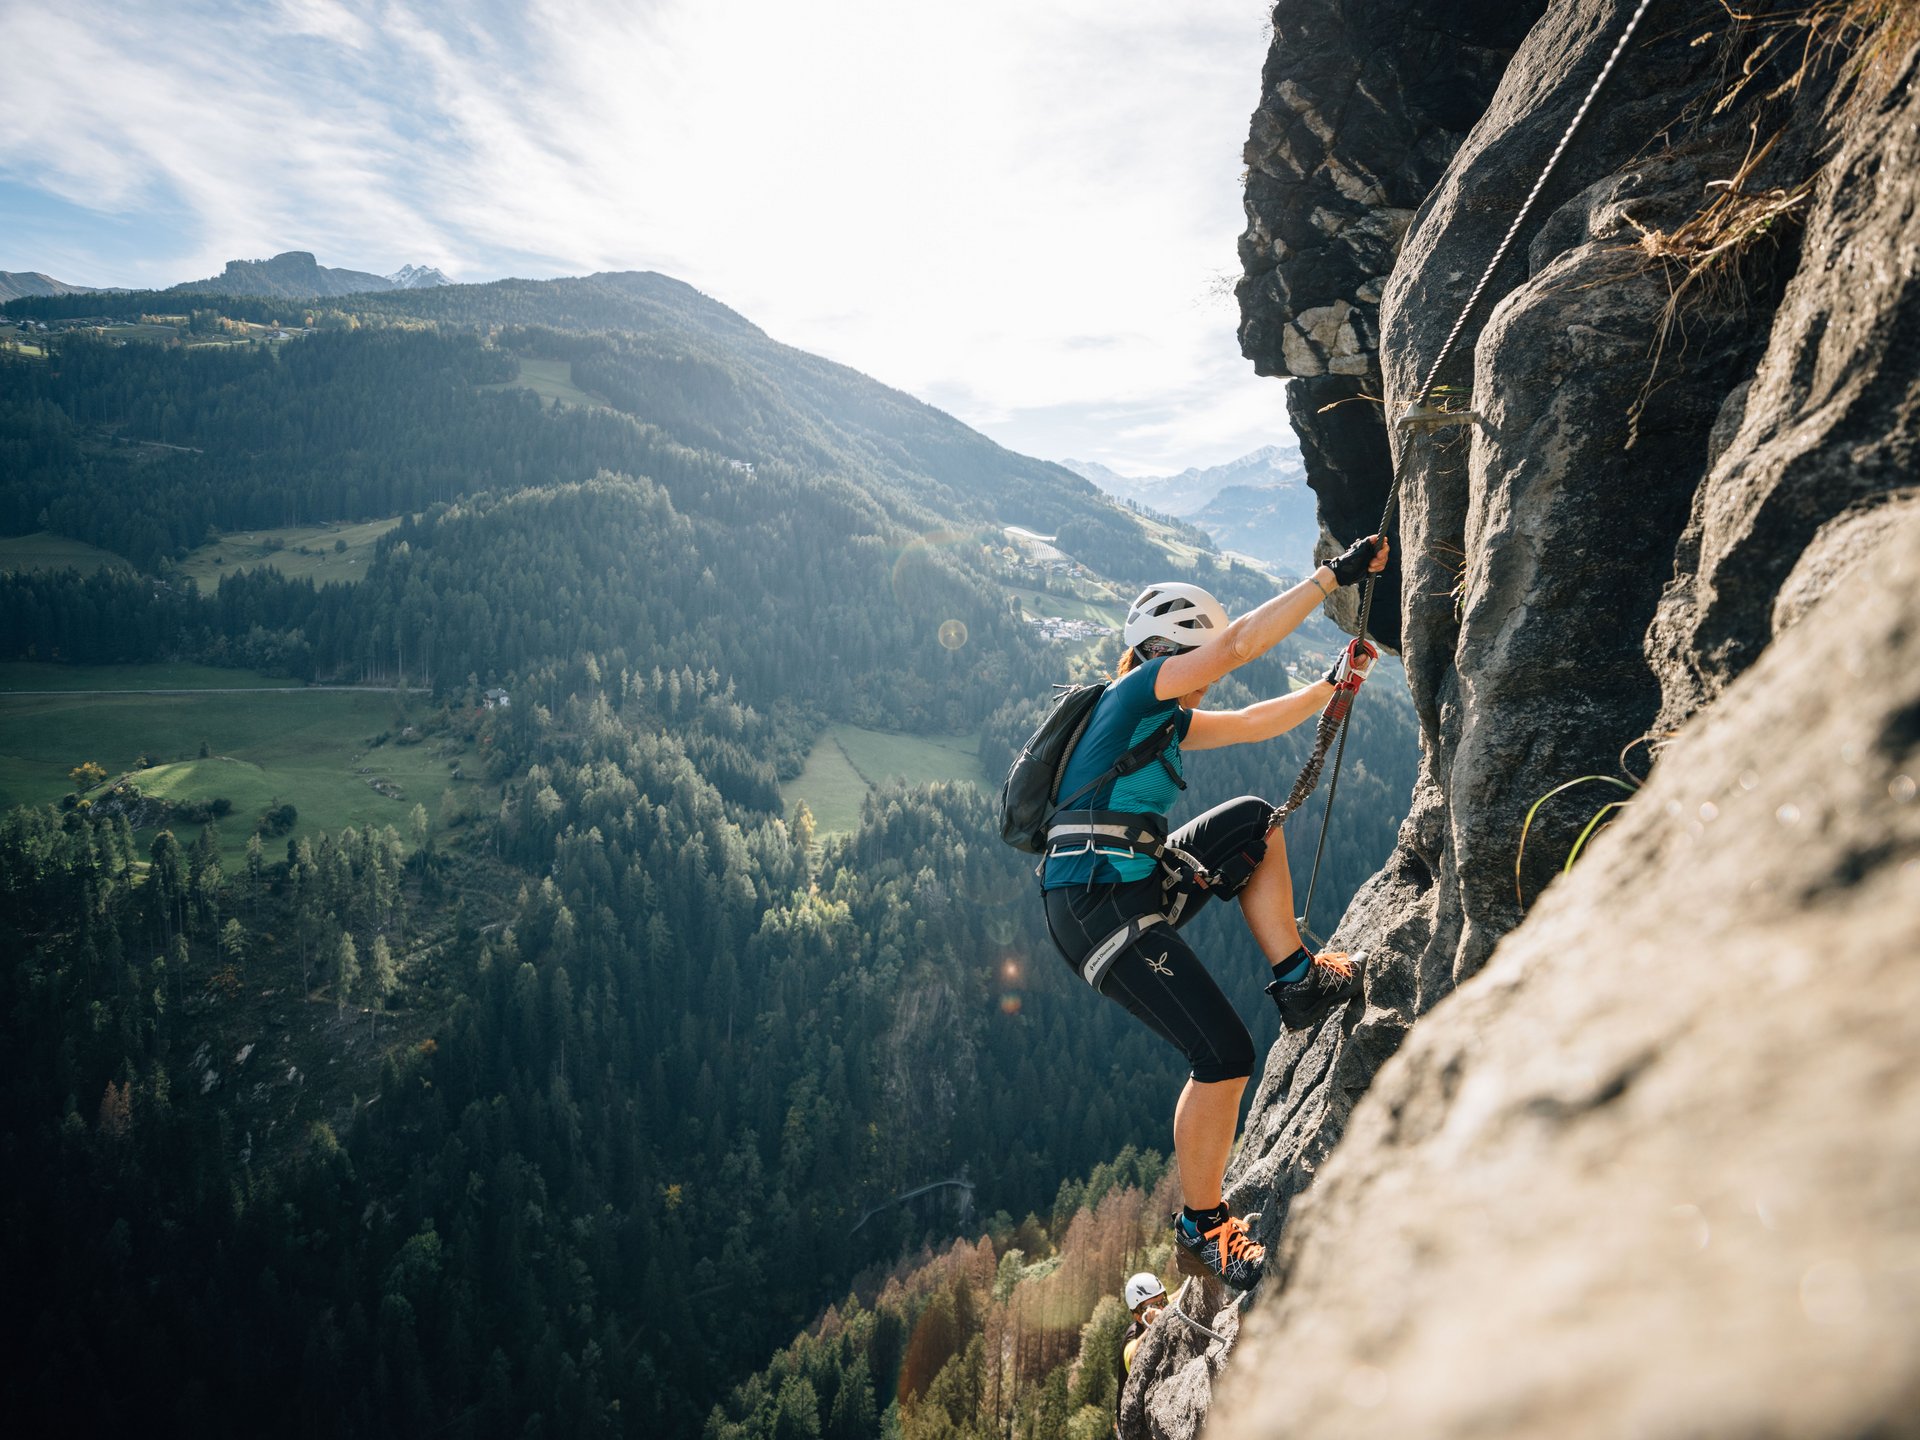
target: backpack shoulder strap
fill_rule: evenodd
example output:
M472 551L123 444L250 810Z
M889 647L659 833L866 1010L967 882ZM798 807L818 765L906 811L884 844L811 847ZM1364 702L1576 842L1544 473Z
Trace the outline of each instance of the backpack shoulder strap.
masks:
M1107 770L1056 804L1056 812L1071 808L1074 802L1107 782L1135 773L1158 760L1180 790L1186 789L1186 783L1166 758L1176 733L1177 715L1170 715L1165 722L1119 757ZM1063 774L1071 754L1071 744L1062 761L1061 770Z

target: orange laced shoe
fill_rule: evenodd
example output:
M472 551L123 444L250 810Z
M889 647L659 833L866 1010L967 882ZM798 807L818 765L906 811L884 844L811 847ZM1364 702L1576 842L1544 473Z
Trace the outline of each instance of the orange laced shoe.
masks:
M1308 1029L1334 1005L1343 1004L1361 991L1361 979L1356 961L1343 952L1324 952L1314 956L1306 975L1296 981L1285 983L1275 980L1264 987L1276 1002L1284 1027L1295 1030Z
M1229 1215L1217 1226L1202 1234L1183 1213L1177 1212L1173 1218L1176 1263L1183 1273L1199 1278L1221 1280L1234 1289L1245 1291L1257 1284L1263 1274L1265 1248L1252 1240L1242 1219Z

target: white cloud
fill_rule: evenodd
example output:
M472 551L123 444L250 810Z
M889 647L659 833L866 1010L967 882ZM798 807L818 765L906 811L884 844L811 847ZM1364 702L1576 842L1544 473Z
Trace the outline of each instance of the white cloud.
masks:
M1264 0L983 1L938 9L883 0L659 0L650 4L533 0L506 10L466 11L398 0L281 0L271 7L116 7L76 0L59 13L0 12L0 49L29 58L0 121L0 169L81 205L124 217L176 200L196 227L155 262L214 274L225 259L300 245L330 264L387 270L407 260L438 265L458 278L654 267L690 280L785 339L928 397L1023 448L1146 469L1216 461L1280 436L1281 391L1236 356L1233 303L1209 292L1235 264L1240 157L1264 49ZM96 284L186 278L172 272L62 276ZM61 273L53 257L8 255L0 263Z

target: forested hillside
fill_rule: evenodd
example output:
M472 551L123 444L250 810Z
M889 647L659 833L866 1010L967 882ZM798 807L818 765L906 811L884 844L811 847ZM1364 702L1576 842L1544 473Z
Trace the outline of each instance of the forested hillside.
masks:
M1178 1058L1066 972L1045 937L1026 859L997 843L983 786L879 790L856 834L821 845L779 795L829 721L917 734L975 733L990 776L1071 664L1112 664L1111 646L1072 661L1021 620L992 540L1003 523L1047 528L1097 579L1125 589L1179 562L1239 607L1265 596L1269 581L1209 556L1178 561L1135 520L1056 467L1014 455L900 393L771 341L739 316L660 276L622 276L358 296L351 311L208 298L214 319L331 326L288 339L146 344L57 327L41 355L0 358L0 531L62 534L125 557L125 569L0 571L0 658L85 667L192 661L323 681L419 687L394 703L406 743L445 747L494 801L324 835L290 817L178 812L160 823L110 773L152 757L78 755L66 806L12 812L0 826L0 1153L17 1176L4 1202L8 1411L78 1423L257 1424L308 1434L697 1434L712 1404L866 1269L962 1225L949 1211L881 1202L933 1180L965 1178L976 1214L1025 1213L1126 1145L1163 1145ZM1322 892L1330 915L1391 845L1412 779L1409 715L1390 683L1361 707ZM183 557L246 527L389 519L352 584L239 565L205 590L184 575ZM1193 758L1193 806L1243 791L1283 794L1306 748L1303 736ZM1218 915L1197 922L1248 1014L1271 1026L1259 959ZM521 370L562 363L581 402L542 403ZM1307 641L1244 676L1272 694ZM89 297L18 301L57 322ZM218 825L255 840L223 864Z
M1128 1313L1118 1289L1121 1277L1142 1269L1171 1272L1171 1244L1163 1220L1177 1201L1176 1177L1157 1154L1128 1148L1081 1179L1064 1180L1051 1206L1018 1222L999 1213L982 1235L862 1276L849 1292L710 1414L703 1440L764 1440L795 1435L850 1440L885 1434L905 1440L1100 1440L1111 1434Z

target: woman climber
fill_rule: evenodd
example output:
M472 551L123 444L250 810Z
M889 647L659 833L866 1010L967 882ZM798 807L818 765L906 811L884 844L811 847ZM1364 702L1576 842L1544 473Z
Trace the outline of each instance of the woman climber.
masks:
M1310 578L1231 622L1217 599L1195 585L1152 585L1131 605L1116 679L1094 705L1055 792L1069 799L1049 826L1041 883L1051 939L1077 973L1184 1053L1192 1069L1173 1114L1183 1207L1173 1218L1177 1260L1185 1273L1216 1276L1243 1291L1259 1280L1265 1253L1223 1203L1222 1184L1234 1137L1239 1102L1255 1058L1250 1032L1178 930L1212 898L1239 899L1245 920L1273 969L1272 994L1287 1028L1300 1029L1359 991L1359 979L1343 954L1312 954L1300 943L1286 853L1270 802L1249 795L1217 805L1168 836L1164 816L1183 786L1180 753L1270 739L1317 715L1350 664L1363 673L1372 651L1353 646L1320 683L1231 712L1198 709L1211 683L1275 646L1338 586L1354 585L1387 566L1390 546L1378 535L1357 542Z

